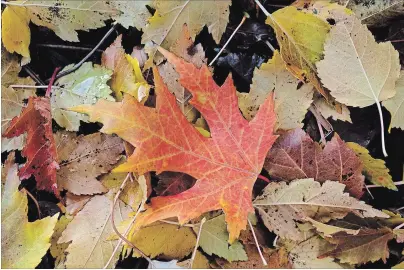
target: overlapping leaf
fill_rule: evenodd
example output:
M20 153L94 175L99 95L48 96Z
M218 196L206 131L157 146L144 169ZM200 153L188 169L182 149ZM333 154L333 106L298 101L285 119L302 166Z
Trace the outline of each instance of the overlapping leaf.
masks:
M395 96L391 98L386 100L382 103L385 108L390 111L391 117L390 129L393 128L399 128L404 131L404 71L401 71L400 78L397 80L396 85L396 92Z
M248 213L253 211L251 200L252 187L261 170L266 154L277 137L272 134L275 121L272 96L268 97L253 120L249 122L243 118L238 109L236 92L231 77L220 87L214 82L206 65L200 69L178 58L163 49L162 51L181 76L180 81L193 95L191 102L204 116L210 126L211 138L203 137L193 126L189 124L177 106L175 98L170 94L155 69L155 81L157 97L157 108L149 108L141 105L127 94L121 104L101 100L94 106L76 106L75 111L90 114L90 120L105 123L101 131L107 133L115 133L137 147L135 151L126 164L119 166L115 171L132 171L141 174L148 171L174 171L187 173L199 180L191 189L177 195L153 198L147 211L138 217L137 226L145 225L164 218L177 217L182 224L187 221L211 210L224 209L231 243L237 238L241 230L246 227Z

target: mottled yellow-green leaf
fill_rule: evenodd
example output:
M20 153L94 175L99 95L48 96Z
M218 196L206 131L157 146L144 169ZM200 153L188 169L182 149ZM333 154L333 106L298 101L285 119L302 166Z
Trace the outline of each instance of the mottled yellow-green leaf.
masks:
M404 131L404 71L401 71L399 79L396 82L396 94L391 98L386 100L382 103L385 108L390 112L391 116L391 120L389 128L389 132L392 128L399 128Z
M277 50L272 59L267 63L262 64L259 69L255 69L251 89L249 93L238 93L239 107L244 116L248 120L252 120L258 110L260 105L264 102L270 92L274 90L275 110L277 121L276 128L285 130L303 127L302 121L312 101L313 89L312 85L306 84L298 89L299 80L292 75L286 68L285 63Z
M58 218L58 213L51 217L47 217L33 222L28 222L27 212L28 210L28 202L26 192L17 190L20 183L20 181L17 175L18 169L17 165L13 164L8 169L7 177L2 196L1 210L1 264L2 268L35 268L40 262L42 258L46 253L50 246L50 239L52 235Z
M315 63L321 59L323 55L323 49L325 40L330 28L329 24L321 19L311 14L305 13L296 9L296 7L290 6L278 10L268 17L266 23L270 25L274 28L278 42L280 46L280 52L284 60L288 65L289 70L293 72L295 76L305 81L310 81L321 94L327 98L329 98L328 94L323 88L316 74L316 68Z
M12 6L7 6L4 10L1 17L2 23L2 41L6 49L11 53L15 52L25 57L30 57L29 47L30 41L30 37L29 20L28 13L24 7Z
M196 237L191 228L185 227L179 227L175 225L160 223L154 223L139 230L133 234L128 236L128 239L137 247L150 257L154 258L160 255L167 259L182 259L191 253L196 243ZM134 253L134 256L139 256L138 254Z
M312 14L318 17L327 22L332 19L337 22L346 18L354 13L349 9L348 9L342 5L338 5L337 3L333 3L328 0L314 0L310 1L304 0L298 0L293 3L293 7L294 6L307 13Z
M372 157L367 149L353 142L349 142L345 144L356 153L359 158L363 164L363 172L369 181L370 181L374 184L382 186L397 191L397 187L395 186L391 176L389 173L389 169L386 166L384 161L380 159L376 159Z
M358 230L347 229L331 225L326 224L321 222L319 222L311 218L306 218L305 220L309 221L316 229L317 231L322 233L325 236L330 236L335 233L342 231L343 231L349 234L354 235L358 233L360 231Z
M51 255L55 258L55 267L60 268L56 266L63 266L66 259L66 255L65 251L69 244L69 243L58 244L57 242L60 237L65 229L72 219L72 216L62 215L57 222L54 230L54 234L52 235L51 242L50 251Z
M156 0L153 5L156 9L154 16L149 19L149 23L145 29L142 38L142 43L146 44L145 51L149 54L149 58L145 65L145 69L150 68L154 60L158 65L162 60L161 54L157 53L157 48L152 44L154 43L165 48L170 48L173 43L180 38L183 33L182 28L185 22L189 28L190 36L194 39L197 33L206 25L214 40L219 43L222 35L225 31L229 15L230 0L213 0L209 1L203 0L196 1L184 0L169 1L163 0Z
M147 5L152 6L153 0L138 0L134 1L110 1L109 4L114 8L120 11L122 13L113 17L114 20L119 23L126 28L128 28L131 26L135 27L139 30L143 29L146 25L148 19L151 15L146 6Z
M203 224L200 238L199 242L199 246L209 255L215 254L226 259L228 261L244 261L248 259L245 251L242 244L238 241L235 241L233 244L229 245L228 241L229 237L229 233L228 235L224 214L209 220ZM198 233L200 227L194 227L194 232Z

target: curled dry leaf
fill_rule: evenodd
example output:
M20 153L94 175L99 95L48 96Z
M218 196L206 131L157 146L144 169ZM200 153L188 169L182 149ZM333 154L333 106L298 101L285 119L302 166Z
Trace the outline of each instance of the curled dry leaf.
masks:
M118 161L121 154L124 150L123 143L120 138L108 135L97 133L84 136L82 135L78 136L73 133L58 132L56 136L57 151L60 163L60 169L57 173L58 185L61 190L65 189L74 194L79 195L87 195L103 193L109 191L95 178L100 175L109 172Z
M269 153L265 162L264 167L274 179L288 181L296 179L309 178L314 178L316 181L323 182L327 180L337 181L345 185L350 194L358 198L362 197L364 185L364 177L362 173L363 166L360 159L356 155L340 138L336 133L331 141L327 143L324 149L300 129L295 129L284 134L277 140Z
M56 171L59 167L55 142L52 131L52 121L50 101L48 97L29 97L28 104L22 111L20 115L13 118L3 136L10 138L18 136L26 132L27 134L27 143L22 151L22 155L28 158L24 166L19 171L20 180L28 179L33 174L37 183L37 189L46 190L53 193L59 197L59 193L56 181Z
M254 200L253 205L258 211L266 227L281 237L297 241L305 238L304 233L298 228L298 224L308 217L317 220L327 221L331 219L341 219L349 213L353 213L361 217L380 217L387 218L388 215L367 205L363 202L349 196L349 194L344 192L345 185L332 181L327 181L322 184L311 179L302 179L291 182L289 185L284 182L276 183L271 183L264 189L263 194Z
M105 123L101 131L105 133L115 133L136 147L134 154L128 158L128 162L119 166L116 171L125 172L132 171L140 174L150 171L174 171L186 173L198 179L195 185L188 190L177 195L152 198L150 207L137 218L136 227L144 226L158 220L177 216L181 225L209 211L223 209L226 216L230 242L234 242L241 230L245 229L247 222L247 214L253 212L251 200L253 185L260 173L265 156L277 137L272 135L275 122L272 94L268 97L253 120L249 122L243 118L238 108L236 90L230 77L220 88L214 81L211 74L205 65L200 69L160 48L169 62L173 64L180 75L180 83L194 95L190 101L204 116L209 125L212 138L204 137L187 121L178 107L174 96L170 93L155 68L155 89L157 96L157 108L145 107L127 94L121 104L100 100L93 106L79 106L72 109L75 111L90 114L90 121ZM122 118L122 111L126 113Z
M306 83L298 89L299 81L286 69L286 65L278 51L275 51L272 59L267 63L262 64L259 69L255 69L254 73L253 82L249 93L238 93L238 101L240 109L247 120L252 120L258 110L260 105L264 102L269 93L272 91L274 92L275 111L277 119L276 129L283 129L285 130L304 127L302 121L312 101L313 94L312 85Z

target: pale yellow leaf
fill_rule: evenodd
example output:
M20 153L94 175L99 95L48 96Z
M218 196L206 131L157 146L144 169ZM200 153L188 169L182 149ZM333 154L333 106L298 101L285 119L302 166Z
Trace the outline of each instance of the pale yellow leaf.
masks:
M328 119L331 118L334 120L346 121L347 122L352 123L352 121L350 116L350 112L347 106L343 105L341 106L342 110L341 114L338 112L327 103L324 99L325 98L318 97L314 98L314 102L313 103L324 118Z
M404 131L404 71L401 71L400 76L396 83L396 95L391 98L386 100L382 103L385 108L390 112L391 116L391 121L389 129L389 132L391 128L399 128Z

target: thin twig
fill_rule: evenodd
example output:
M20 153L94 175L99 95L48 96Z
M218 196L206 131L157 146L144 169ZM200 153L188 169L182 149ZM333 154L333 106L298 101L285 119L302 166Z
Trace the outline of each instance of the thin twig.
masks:
M21 189L24 190L27 194L33 201L35 204L37 208L38 214L39 219L41 219L42 215L40 209L39 204L35 197L25 188Z
M185 224L181 225L180 223L166 220L160 220L160 222L166 223L168 224L177 225L181 227L196 227L200 226L200 223L194 224Z
M199 229L196 242L195 247L192 254L191 258L189 262L189 268L192 269L192 267L196 254L197 249L198 249L200 237L201 235L203 225L206 221L206 219L205 217L201 220Z
M262 260L263 265L266 266L267 264L267 263L261 251L257 238L255 234L254 229L249 219L248 218L248 223L250 227L253 237L254 238L257 249Z
M404 227L404 223L403 223L399 225L392 230L397 230L403 227Z
M277 241L279 238L279 237L277 234L273 242L273 246L276 247L277 247Z
M404 206L401 207L395 210L398 211L403 210L404 208Z
M48 86L44 85L34 86L36 85L10 85L11 88L28 88L39 89L48 88ZM56 86L52 86L52 89L58 89L61 87Z
M28 75L37 83L41 85L46 85L45 82L44 82L33 72L31 68L26 65L24 66L23 67L24 71L27 72Z
M70 69L62 72L56 76L56 79L58 79L71 73L75 71L80 68L80 67L86 60L92 56L92 55L102 44L110 35L116 29L117 25L115 22L109 31L108 31L98 43L80 62L76 64Z
M77 50L86 51L90 51L93 49L91 48L84 47L72 46L65 45L49 44L36 44L37 47L53 48L58 49L64 49ZM103 51L99 49L97 49L96 52L100 52L102 53Z
M116 227L114 219L114 210L119 198L120 194L120 192L117 192L111 210L111 221L112 227L115 233L127 244L133 249L137 252L143 257L150 263L152 263L151 259L142 251L138 248L132 243L124 236L120 233ZM130 177L130 173L128 173L125 179L119 189L120 191L123 190L126 184Z
M45 96L49 98L52 90L52 86L55 80L56 75L60 69L60 67L59 67L55 68L55 69L51 78L48 86L46 92Z
M404 181L400 181L396 182L393 182L393 183L395 186L404 185ZM375 188L382 187L384 186L378 185L368 185L365 187L370 188Z
M265 41L266 45L272 50L273 53L275 50L275 49L271 43L267 40Z
M248 16L244 15L241 21L234 31L233 32L227 41L215 57L210 63L209 66L211 66L217 59L221 54L223 51L227 46L232 39L233 37L241 26L242 26L245 21L247 17Z
M375 199L373 195L370 191L368 187L368 186L365 185L365 187L367 191L373 200Z

